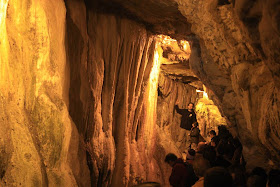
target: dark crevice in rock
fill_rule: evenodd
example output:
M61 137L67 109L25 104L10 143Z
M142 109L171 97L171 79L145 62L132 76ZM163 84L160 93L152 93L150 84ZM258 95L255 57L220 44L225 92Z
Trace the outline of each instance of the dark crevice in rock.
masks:
M231 1L229 0L218 0L218 5L224 5L231 4Z
M69 98L70 101L69 106L69 113L76 125L78 130L80 134L85 134L85 129L86 129L83 125L82 111L83 111L82 103L78 96L79 96L81 87L80 69L80 65L76 62L79 62L79 58L81 55L81 49L78 49L73 51L72 49L75 45L79 45L83 46L82 36L80 34L79 36L79 31L78 29L73 23L72 19L67 14L66 17L67 23L66 27L68 32L66 33L68 39L65 41L69 42L66 45L66 55L72 57L69 57L70 77ZM78 36L74 37L73 38L74 33L78 35Z
M96 176L94 174L94 169L92 160L91 153L88 151L86 151L87 166L88 166L90 173L91 186L94 187L96 186L94 185L96 182Z

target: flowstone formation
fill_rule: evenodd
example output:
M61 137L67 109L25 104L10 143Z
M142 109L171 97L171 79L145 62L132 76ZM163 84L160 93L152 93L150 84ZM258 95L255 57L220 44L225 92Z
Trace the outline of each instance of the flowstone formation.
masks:
M207 87L208 96L226 118L228 126L233 134L241 139L248 168L258 166L279 168L280 150L279 90L280 86L279 63L280 32L279 21L280 3L276 0L261 1L239 0L233 1L211 0L162 0L129 1L113 0L40 0L0 0L0 169L0 186L130 186L147 181L159 182L164 186L168 186L169 166L164 163L164 155L170 152L180 155L185 146L178 138L182 131L179 127L180 117L173 109L176 102L184 109L189 101L197 103L201 98L197 90L204 91L203 84Z
M33 1L1 0L0 3L0 72L0 136L0 171L1 175L0 186L76 186L77 184L70 167L72 160L76 155L75 146L78 141L76 128L69 115L68 110L68 82L69 84L65 54L65 17L66 9L63 1Z

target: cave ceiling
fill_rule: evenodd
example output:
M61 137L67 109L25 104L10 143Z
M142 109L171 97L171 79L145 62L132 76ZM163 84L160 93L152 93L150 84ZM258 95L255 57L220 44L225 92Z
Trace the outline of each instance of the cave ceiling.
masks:
M187 18L183 16L179 10L177 2L168 0L146 0L142 1L132 0L115 0L111 1L105 0L99 0L94 2L90 1L90 7L102 12L116 14L126 17L145 25L147 29L154 34L159 34L169 36L175 39L170 39L164 43L162 38L160 39L162 49L161 68L161 73L176 81L191 85L197 89L203 90L202 83L192 71L189 66L190 48L189 44L186 40L192 40L194 36L191 31L191 24L187 22ZM187 42L187 46L183 43Z
M186 39L193 35L191 31L191 24L187 20L181 13L178 8L177 2L170 0L141 0L143 1L135 0L88 0L89 7L94 8L98 11L106 13L111 13L130 18L145 25L147 29L153 33L158 34L162 34L171 36L172 38L181 39Z

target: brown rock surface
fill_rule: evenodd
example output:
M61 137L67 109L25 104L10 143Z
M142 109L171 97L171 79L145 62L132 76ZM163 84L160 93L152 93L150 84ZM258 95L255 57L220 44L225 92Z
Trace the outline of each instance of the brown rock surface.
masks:
M280 3L276 1L258 2L248 1L233 1L236 3L232 3L225 1L208 1L178 0L179 8L184 15L192 25L192 31L199 37L200 48L197 42L193 42L190 60L191 67L204 84L213 91L215 101L223 112L229 119L236 132L241 139L244 146L245 158L247 158L249 167L253 167L257 165L267 167L270 157L274 161L276 165L279 165L279 132L275 129L279 129L279 97L278 93L279 85L279 77L276 72L279 64L278 56L278 50L274 50L280 46L279 28L275 27L278 23L275 19L279 13L278 8ZM269 34L272 39L267 39ZM272 4L275 8L270 8Z
M1 27L0 60L0 66L1 72L0 77L0 122L1 126L0 131L1 136L0 141L0 146L1 186L76 186L76 181L73 176L72 169L69 164L77 153L70 149L74 149L78 141L76 128L68 114L68 84L65 54L65 14L66 10L63 1L23 1L12 1L0 0L0 23ZM74 162L80 162L76 158Z
M189 101L196 102L198 98L196 89L202 89L202 83L207 87L209 96L219 108L223 116L227 117L231 131L241 138L248 167L260 166L267 167L279 166L280 137L279 102L280 75L279 66L280 59L279 4L277 0L260 1L240 0L233 1L163 0L127 1L114 0L112 4L108 0L92 1L72 0L64 1L0 0L0 168L0 186L130 186L146 181L156 181L167 187L170 168L164 162L165 153L172 152L180 156L186 145L185 131L179 128L180 116L174 110L174 104L177 100L183 109ZM189 39L191 48L185 51L181 41L171 40L177 44L172 47L158 43L154 34L167 34L177 39Z

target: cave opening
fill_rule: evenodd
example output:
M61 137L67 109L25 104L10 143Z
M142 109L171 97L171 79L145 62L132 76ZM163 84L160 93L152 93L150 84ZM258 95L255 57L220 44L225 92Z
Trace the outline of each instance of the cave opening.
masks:
M266 169L267 174L273 169L279 169L280 157L280 103L279 84L280 61L279 10L280 5L277 0L263 1L237 1L145 0L141 1L127 0L0 0L0 186L134 186L149 181L153 181L163 186L169 186L170 167L165 162L165 155L170 152L180 157L187 157L185 150L188 146L187 132L179 126L183 117L174 110L176 103L179 108L186 109L189 102L194 103L201 136L209 142L209 130L217 130L218 125L225 125L232 135L239 138L243 147L242 153L247 164L246 169L250 172L256 165Z

